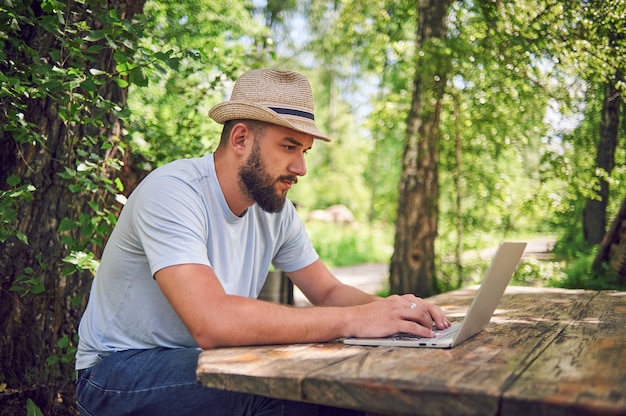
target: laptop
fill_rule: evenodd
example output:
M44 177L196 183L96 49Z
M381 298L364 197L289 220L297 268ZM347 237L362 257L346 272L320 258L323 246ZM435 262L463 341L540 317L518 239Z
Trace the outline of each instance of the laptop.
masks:
M377 338L346 338L341 341L349 345L382 346L416 347L423 348L453 348L483 330L488 324L517 266L526 246L526 242L503 242L498 249L478 291L472 302L464 319L460 322L453 323L451 327L443 330L435 330L436 338L426 338L404 333L395 334L389 337Z

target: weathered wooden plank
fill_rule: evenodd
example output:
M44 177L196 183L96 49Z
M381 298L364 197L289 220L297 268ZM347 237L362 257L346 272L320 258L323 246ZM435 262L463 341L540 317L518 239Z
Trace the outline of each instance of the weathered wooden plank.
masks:
M292 400L302 400L301 381L310 373L334 363L362 353L366 348L346 348L340 343L325 343L323 344L303 344L230 348L206 350L200 354L197 372L198 380L204 385L209 387L256 394Z
M626 414L626 292L600 292L580 314L566 324L555 340L520 376L504 395L502 408L503 414L566 415L609 415Z
M484 414L495 414L497 410L499 393L497 389L490 391L489 387L472 390L461 384L462 380L475 372L477 368L488 366L485 361L463 368L457 360L458 365L453 364L459 355L459 347L453 351L447 350L436 350L393 348L372 348L369 354L353 358L334 365L320 373L306 378L303 382L304 397L309 401L332 403L336 406L374 411L390 414L481 414L466 409L481 408Z

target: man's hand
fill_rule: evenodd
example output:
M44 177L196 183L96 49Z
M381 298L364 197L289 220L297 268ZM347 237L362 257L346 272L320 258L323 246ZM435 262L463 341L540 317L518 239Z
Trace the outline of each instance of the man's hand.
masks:
M438 329L448 328L451 324L440 307L408 293L407 295L393 295L375 302L362 305L356 307L356 312L349 336L362 337L381 337L403 332L425 337L434 337L433 325Z

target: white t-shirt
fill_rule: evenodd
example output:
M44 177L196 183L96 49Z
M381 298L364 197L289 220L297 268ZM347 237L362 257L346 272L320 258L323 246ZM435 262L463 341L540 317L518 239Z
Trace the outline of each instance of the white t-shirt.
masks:
M227 294L256 298L261 290L271 263L277 268L289 272L311 265L318 257L290 200L281 212L273 214L265 212L256 205L251 206L241 218L230 211L216 177L213 154L204 157L176 161L157 169L145 178L130 196L108 241L92 286L89 302L79 326L79 342L76 360L76 369L87 368L97 363L99 354L103 356L115 351L161 347L196 347L196 343L161 291L153 276L159 269L178 264L202 264L212 267Z

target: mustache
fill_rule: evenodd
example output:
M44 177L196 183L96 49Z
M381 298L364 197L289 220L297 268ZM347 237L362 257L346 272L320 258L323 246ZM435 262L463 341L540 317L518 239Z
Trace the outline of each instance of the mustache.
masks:
M278 181L286 181L291 182L295 185L298 181L297 176L293 175L283 175L278 178Z

